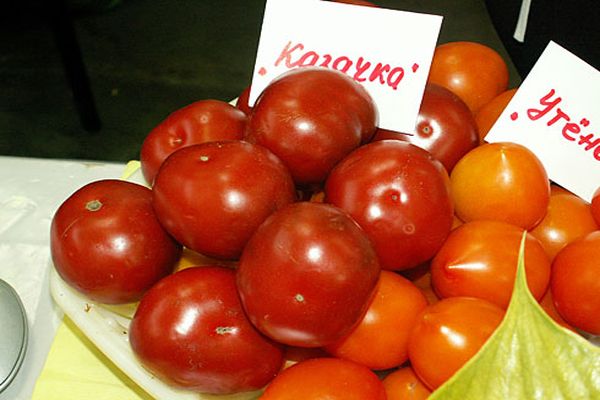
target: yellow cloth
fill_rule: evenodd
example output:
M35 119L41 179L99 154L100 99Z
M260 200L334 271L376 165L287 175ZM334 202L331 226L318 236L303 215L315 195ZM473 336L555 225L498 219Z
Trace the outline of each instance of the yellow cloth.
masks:
M58 330L42 372L36 384L33 395L31 400L79 400L83 399L98 400L152 400L151 396L146 393L129 378L105 356L86 337L66 315Z

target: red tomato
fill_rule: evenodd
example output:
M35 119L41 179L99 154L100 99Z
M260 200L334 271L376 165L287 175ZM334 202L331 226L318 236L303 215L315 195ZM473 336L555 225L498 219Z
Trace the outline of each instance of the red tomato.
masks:
M305 347L320 347L336 341L356 326L366 310L374 292L380 270L376 255L369 240L359 226L344 212L328 204L309 202L300 202L288 206L276 212L261 225L248 243L243 252L238 270L238 287L244 307L251 321L266 335L284 344Z
M507 307L512 294L518 261L518 254L524 229L504 222L488 220L467 222L454 230L431 262L431 279L434 290L441 297L466 296L482 298L503 308ZM528 285L533 296L538 300L542 298L548 286L550 278L550 261L540 242L528 233L525 245L525 265Z
M547 212L550 194L550 184L545 169L535 154L522 145L511 143L486 143L470 151L457 163L450 176L451 190L457 216L464 222L482 219L499 220L517 225L525 229L531 229L541 221Z
M446 381L468 361L471 357L475 355L496 329L504 317L504 311L494 304L482 299L466 297L453 297L447 298L427 307L422 313L412 332L409 343L409 356L412 368L421 380L433 391Z
M513 89L509 89L499 94L489 102L479 109L475 115L475 119L478 129L481 144L491 128L495 123L506 107L516 92L516 88Z
M225 259L237 259L244 246L257 227L274 211L295 200L295 188L290 174L281 161L265 148L241 141L208 142L207 143L185 147L172 154L164 163L156 177L153 189L155 210L161 222L170 233L187 247L208 256Z
M385 390L382 383L374 373L365 367L347 360L332 358L318 358L300 362L281 372L268 386L259 400L374 400L386 400Z
M452 92L441 86L429 83L425 89L416 125L416 132L409 134L399 133L382 129L378 129L373 140L390 139L404 140L414 144L428 151L443 164L447 171L451 171L454 166L462 156L479 144L477 125L470 110L462 100Z
M498 52L488 46L478 43L466 41L460 41L441 44L437 46L433 57L429 75L429 82L441 85L457 94L467 105L473 113L478 112L482 107L508 88L509 74L507 65Z
M328 178L325 187L326 201L346 210L364 229L374 245L382 267L389 270L397 270L408 269L432 258L440 247L450 231L453 219L453 208L450 196L447 173L441 164L426 151L414 145L399 140L383 140L364 145L353 152L337 165Z
M386 376L382 381L387 395L387 400L426 400L432 392L427 387L414 372L410 365L396 370Z
M564 193L566 194L551 194L548 209L546 214L542 221L531 230L530 233L538 239L551 259L567 244L595 230L600 229L593 217L590 205L579 197L573 194Z
M259 334L245 316L237 294L234 271L223 267L198 267L184 270L164 278L144 295L131 322L129 336L132 349L145 367L169 384L200 392L223 394L256 390L261 388L273 379L283 365L283 349Z
M551 288L555 306L560 315L571 325L581 330L594 335L600 335L600 231L595 231L566 245L555 257L552 266Z
M142 144L140 156L141 168L146 181L152 184L162 162L172 153L176 150L189 145L219 140L235 140L243 138L247 118L245 114L233 106L223 101L210 99L195 102L172 113L149 133Z
M399 366L408 359L408 339L419 313L427 306L427 300L422 292L409 280L394 272L382 270L374 298L370 303L368 310L357 327L340 340L330 345L326 346L326 350L336 357L347 359L377 370L387 369Z
M249 97L251 88L252 87L248 86L241 92L237 100L236 101L236 107L241 110L247 115L251 115L252 108L249 104Z
M370 140L375 131L377 115L375 105L366 90L351 78L338 71L313 67L304 67L289 71L274 80L262 93L255 104L248 125L246 140L265 146L283 160L290 170L297 184L304 185L322 182L334 165L361 143Z
M58 273L68 284L95 301L112 304L134 302L157 281L171 272L180 255L181 247L162 227L153 211L151 190L143 186L121 180L102 180L85 185L64 201L53 216L50 235L50 245L53 262Z

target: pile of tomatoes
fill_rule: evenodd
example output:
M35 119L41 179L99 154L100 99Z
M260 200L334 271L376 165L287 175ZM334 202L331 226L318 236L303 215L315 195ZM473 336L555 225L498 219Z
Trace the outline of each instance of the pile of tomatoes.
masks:
M261 399L381 399L424 398L454 374L481 346L500 324L511 295L522 233L528 231L525 248L526 274L531 293L556 321L577 332L600 335L600 195L590 204L550 182L541 163L531 151L514 143L484 143L485 134L515 91L508 89L508 71L502 58L489 47L467 41L439 45L436 51L414 135L377 129L377 109L367 92L349 77L335 70L307 67L291 70L270 83L252 108L245 102L248 92L242 94L236 106L217 100L201 100L172 113L148 135L141 148L142 171L149 187L118 180L91 182L66 199L52 219L51 247L54 264L64 281L100 304L139 302L129 330L130 345L143 365L170 385L205 393L222 394L262 390Z

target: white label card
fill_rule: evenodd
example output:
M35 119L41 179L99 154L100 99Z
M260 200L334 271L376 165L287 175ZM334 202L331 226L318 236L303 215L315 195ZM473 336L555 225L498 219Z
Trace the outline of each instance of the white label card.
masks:
M442 21L441 16L315 0L267 0L252 81L249 104L253 105L258 96L273 79L290 69L305 66L319 66L342 71L364 86L374 100L379 112L379 127L407 133L414 131L420 105Z
M486 141L493 142L509 141L521 144L533 151L543 164L551 180L590 202L595 191L600 185L600 72L551 40L538 60L486 137Z

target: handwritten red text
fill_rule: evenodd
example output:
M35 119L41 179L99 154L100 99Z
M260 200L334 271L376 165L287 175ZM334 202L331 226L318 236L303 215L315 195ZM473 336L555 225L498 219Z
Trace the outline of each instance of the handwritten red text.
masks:
M564 139L577 144L585 151L591 151L595 159L600 161L600 137L594 133L583 132L590 126L590 121L587 117L577 118L572 118L573 114L567 112L559 106L563 100L556 92L555 89L550 89L549 92L539 99L540 108L527 108L527 115L530 120L535 121L540 120L545 122L547 126L556 126L560 127L562 136Z
M320 54L312 50L305 50L305 46L301 43L294 44L290 41L285 46L276 60L274 64L276 67L282 64L289 68L308 66L319 66L334 69L342 72L350 76L357 82L376 82L382 85L387 85L396 91L405 75L404 68L397 66L393 67L386 63L375 63L365 60L362 56L355 60L343 55L335 57L329 54ZM418 64L414 63L412 67L414 73L418 68Z

